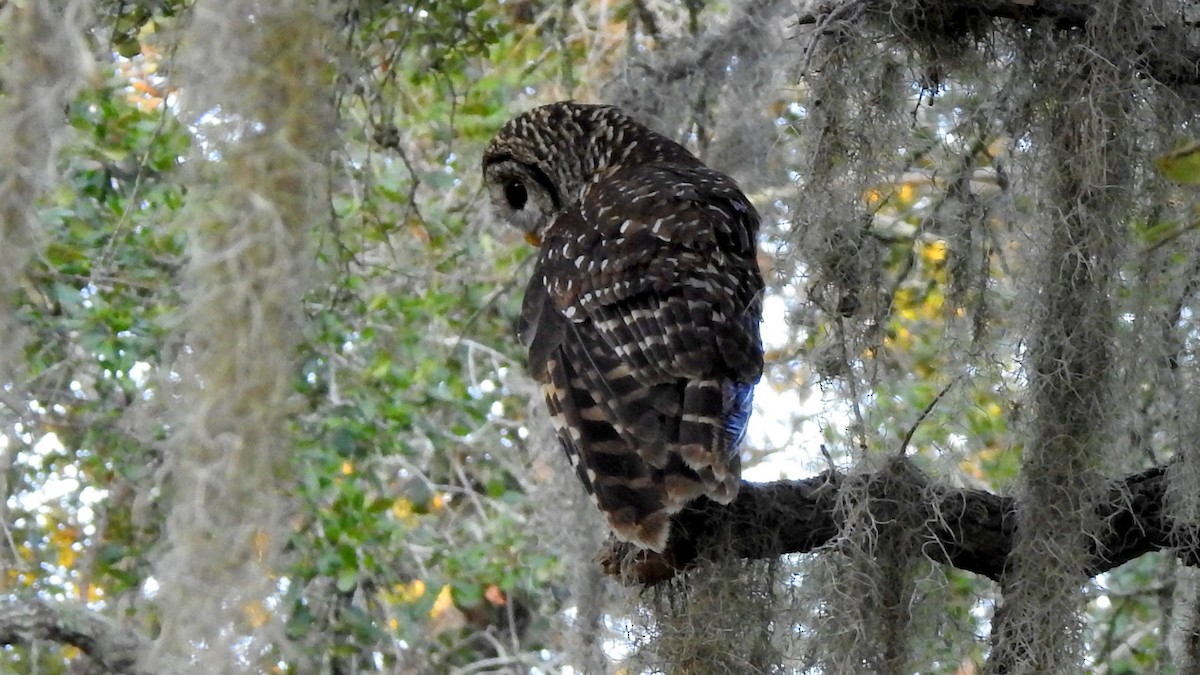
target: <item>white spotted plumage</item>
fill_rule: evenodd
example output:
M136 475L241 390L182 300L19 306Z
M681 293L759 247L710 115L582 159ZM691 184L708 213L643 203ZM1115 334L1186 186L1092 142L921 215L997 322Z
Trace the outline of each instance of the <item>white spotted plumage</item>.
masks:
M750 392L763 371L759 332L761 279L756 260L757 213L732 179L705 166L687 150L639 124L616 108L566 102L538 108L509 122L489 144L484 157L485 182L497 211L542 246L523 301L519 330L533 376L541 382L552 420L575 472L606 516L616 537L659 552L668 545L672 517L697 498L727 503L737 495L740 462L738 447L749 416Z

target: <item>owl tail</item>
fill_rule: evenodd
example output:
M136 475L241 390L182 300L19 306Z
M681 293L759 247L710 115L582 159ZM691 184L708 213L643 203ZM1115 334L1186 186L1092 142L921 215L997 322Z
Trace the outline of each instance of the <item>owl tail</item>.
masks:
M685 464L699 477L705 496L722 504L728 504L736 497L740 483L740 457L738 449L748 418L750 386L713 379L689 381L685 386L682 403L682 414L679 431L679 453Z
M547 362L548 381L542 387L562 447L585 488L605 516L612 531L621 540L659 552L665 549L669 537L671 513L664 501L663 487L654 480L651 467L611 422L612 411L605 398L593 394L584 375L595 372L594 367L580 373L566 361L553 358Z

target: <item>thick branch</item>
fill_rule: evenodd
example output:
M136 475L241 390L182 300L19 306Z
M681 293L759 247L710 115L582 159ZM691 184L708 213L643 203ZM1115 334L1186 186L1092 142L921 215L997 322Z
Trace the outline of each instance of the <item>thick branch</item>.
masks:
M1051 0L925 0L920 3L922 16L931 21L936 19L938 29L948 37L966 36L980 20L1009 20L1024 26L1046 25L1058 30L1085 29L1092 19L1095 11L1092 3ZM1147 33L1134 54L1127 55L1137 62L1142 72L1163 84L1173 87L1200 85L1200 48L1186 38L1197 26L1180 22L1170 25L1156 23L1150 16L1129 17L1128 26L1146 26ZM869 13L875 10L890 17L895 9L895 3L876 0L848 0L842 3L813 3L809 11L800 13L798 25L823 25L827 17Z
M614 545L597 557L609 574L620 575L632 583L654 583L669 578L711 550L726 550L742 558L759 559L814 551L836 538L842 518L838 494L852 484L867 485L880 528L888 527L897 509L914 508L925 525L920 535L924 554L932 560L1000 580L1013 544L1017 521L1015 500L984 491L930 485L923 474L906 462L903 469L851 476L830 471L806 480L743 484L737 499L727 507L710 502L678 515L670 547L663 555L632 554L627 547ZM1094 576L1151 551L1174 548L1180 535L1165 506L1168 468L1157 467L1114 481L1108 487L1109 496L1096 510L1103 527L1089 543L1087 574ZM1197 551L1189 547L1176 552L1187 564L1198 564ZM922 494L920 504L903 504L896 495Z
M0 601L0 645L12 645L42 640L75 646L85 653L106 672L119 673L136 673L136 663L144 643L139 636L119 626L107 618L80 605L45 601L38 599L7 598Z

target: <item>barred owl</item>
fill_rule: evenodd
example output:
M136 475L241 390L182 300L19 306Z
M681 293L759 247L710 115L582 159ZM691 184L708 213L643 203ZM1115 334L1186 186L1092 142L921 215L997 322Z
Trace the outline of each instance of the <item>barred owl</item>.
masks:
M615 107L562 102L535 109L508 122L485 149L483 176L495 210L541 248L524 296L518 330L531 372L540 383L559 439L578 476L620 540L661 553L669 540L671 516L699 497L727 504L736 497L740 481L739 447L749 419L753 386L761 376L763 360L759 330L762 282L755 253L759 215L731 178L709 168L680 145L644 127Z

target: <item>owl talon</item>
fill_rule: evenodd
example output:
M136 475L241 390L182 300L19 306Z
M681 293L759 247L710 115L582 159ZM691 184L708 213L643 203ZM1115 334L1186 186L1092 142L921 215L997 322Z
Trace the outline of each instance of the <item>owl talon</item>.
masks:
M675 564L675 556L670 548L661 553L650 551L610 537L592 559L599 564L606 575L616 577L621 584L627 586L643 586L654 585L671 579L680 571Z

